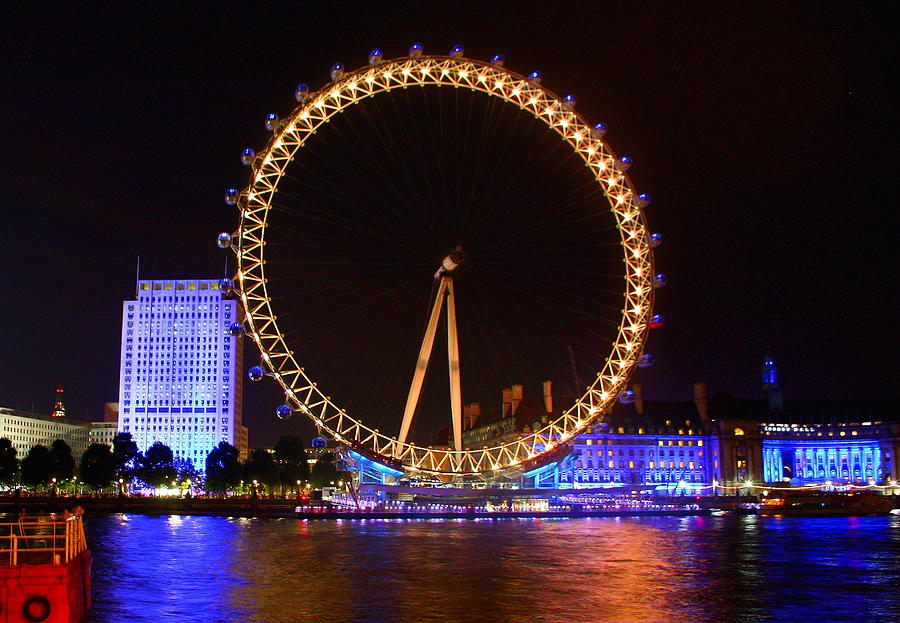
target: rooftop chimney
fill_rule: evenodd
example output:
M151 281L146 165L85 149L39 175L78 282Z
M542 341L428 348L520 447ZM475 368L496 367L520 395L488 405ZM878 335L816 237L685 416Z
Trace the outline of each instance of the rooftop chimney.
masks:
M468 405L464 405L463 410L463 420L464 428L467 429L473 428L477 423L477 421L481 414L479 402L474 402Z
M644 407L642 391L642 384L632 384L632 390L634 394L634 403L636 411L638 415L643 416L644 414Z
M512 415L516 414L523 398L523 385L517 384L518 385L513 385L511 389L512 393Z
M694 400L697 411L702 421L707 422L709 421L709 402L707 394L707 387L705 382L697 382L693 384L694 394Z
M552 383L553 381L547 380L543 382L543 394L544 408L547 413L553 413Z

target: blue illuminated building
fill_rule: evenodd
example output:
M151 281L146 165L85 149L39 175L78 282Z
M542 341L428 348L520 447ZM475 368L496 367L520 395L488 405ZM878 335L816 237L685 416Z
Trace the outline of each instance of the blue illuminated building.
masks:
M247 448L247 431L241 419L242 363L241 337L232 327L240 320L237 302L228 298L219 280L185 279L139 281L136 300L126 300L123 305L118 431L130 433L142 452L158 440L171 448L176 458L188 461L197 469L204 469L206 456L221 440L235 445L244 456Z
M718 486L789 482L796 485L833 482L865 484L899 480L894 457L900 449L900 426L896 399L785 401L782 397L776 361L767 355L761 369L761 399L738 399L724 392L708 398L705 383L694 383L694 401L666 402L644 400L642 385L634 385L626 405L618 401L601 422L570 442L571 452L567 457L524 474L522 486L543 488L602 489L648 486L662 492L709 493ZM521 386L513 386L512 400L505 389L502 412L491 418L469 410L464 438L470 448L516 437L553 416L549 382L545 384L543 402L523 396Z
M763 477L766 482L789 482L796 484L831 482L864 484L892 479L895 438L894 428L889 423L865 421L856 423L791 425L769 423L761 425L763 462Z

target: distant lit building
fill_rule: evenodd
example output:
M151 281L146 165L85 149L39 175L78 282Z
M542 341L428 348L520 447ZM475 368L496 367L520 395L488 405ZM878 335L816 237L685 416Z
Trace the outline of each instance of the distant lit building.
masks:
M69 445L77 463L91 442L92 423L66 419L57 416L37 414L8 408L0 407L0 438L9 438L22 459L33 446L41 444L49 448L55 440L62 439Z
M247 451L247 429L241 424L242 354L238 304L226 296L218 280L185 279L138 281L137 300L126 300L123 305L118 431L131 433L141 452L159 440L171 448L175 457L190 461L195 468L203 469L208 454L221 440L236 445L243 459Z
M569 442L571 453L565 458L524 474L523 485L545 488L607 488L646 485L667 492L711 493L714 486L742 486L749 481L755 484L785 482L800 484L832 482L883 483L900 478L894 457L900 452L900 425L896 400L783 401L775 361L767 356L762 369L762 398L756 400L736 399L725 393L708 398L705 382L694 384L694 402L644 401L640 384L633 387L634 397L627 405L617 402L603 420ZM528 400L519 385L503 392L503 410L482 415L478 404L467 406L463 436L467 447L480 447L510 441L555 417L549 383L545 383L543 399Z
M118 427L117 422L90 422L89 441L90 444L105 444L112 448L113 444L114 438L118 431Z
M89 422L67 419L63 388L58 386L55 392L54 405L49 415L29 412L4 407L0 407L0 438L9 438L21 457L25 456L34 445L51 446L54 441L62 439L69 445L77 464L86 448L93 443L105 444L111 447L117 428L115 413L115 403L107 403L105 410L105 422Z

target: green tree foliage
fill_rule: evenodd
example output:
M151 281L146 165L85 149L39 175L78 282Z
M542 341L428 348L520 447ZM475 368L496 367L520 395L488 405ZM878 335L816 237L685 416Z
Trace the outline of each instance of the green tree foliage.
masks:
M39 485L44 485L50 481L51 477L51 454L47 447L39 444L32 447L21 463L21 478L24 483L31 486L36 489Z
M82 481L95 490L100 490L109 486L113 481L115 474L115 461L112 451L108 445L94 443L89 446L81 458L79 474Z
M71 479L74 475L75 467L75 460L72 453L71 447L62 439L56 439L52 444L50 449L51 465L51 478L55 478L58 483Z
M125 432L116 434L113 441L113 452L115 473L114 475L115 479L122 479L129 483L135 477L136 471L140 466L141 458L141 454L130 433Z
M292 435L283 435L274 446L274 456L278 472L278 478L283 490L296 487L296 481L305 481L309 479L309 471L308 456L300 438Z
M252 453L249 459L244 465L244 478L245 482L255 480L264 485L270 488L276 487L279 481L278 472L273 454L263 449L256 449Z
M205 465L206 483L206 491L223 492L237 486L241 479L241 465L238 459L239 454L237 448L223 441L208 454Z
M161 442L157 441L147 449L141 462L139 476L142 481L153 487L169 486L176 478L176 471L173 453L169 447Z
M320 488L331 485L331 483L337 484L342 478L342 476L335 466L333 453L325 453L313 466L310 477L310 482L314 488Z
M18 476L19 465L19 461L17 457L18 452L9 438L0 438L0 484L9 486L15 483Z

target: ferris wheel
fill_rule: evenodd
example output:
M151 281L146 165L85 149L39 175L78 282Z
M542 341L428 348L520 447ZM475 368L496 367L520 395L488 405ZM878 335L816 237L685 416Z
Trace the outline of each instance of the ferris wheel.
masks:
M465 57L463 47L455 46L448 55L428 55L415 43L406 57L386 59L378 48L369 54L367 65L352 71L337 63L330 70L331 81L315 91L302 84L294 92L298 105L284 120L273 113L266 116L266 127L273 135L262 151L243 150L241 161L250 168L249 182L242 190L228 189L225 202L238 207L240 219L236 232L219 234L219 247L232 249L238 258L234 280L224 280L243 305L246 330L262 353L260 363L249 370L251 380L273 377L284 391L285 401L275 411L280 419L303 413L325 435L397 474L478 475L526 472L565 450L567 442L600 419L616 400L629 401L628 382L636 367L652 364L652 356L643 354L648 330L664 321L653 313L654 289L666 284L664 275L654 273L653 250L662 239L648 230L643 212L650 196L636 193L626 172L632 163L628 156L616 156L604 140L606 125L590 123L577 111L574 95L559 97L544 86L539 71L524 76L505 67L502 55L485 62ZM423 335L419 332L417 360L390 373L402 377L406 390L398 432L384 432L335 398L305 366L302 355L294 355L296 328L282 326L278 279L270 279L268 262L273 238L279 230L279 202L287 196L283 186L293 170L324 151L312 151L317 135L368 102L397 97L416 86L426 99L447 89L469 92L515 109L581 164L602 204L589 207L612 223L618 254L620 301L607 352L596 363L590 383L581 387L567 408L528 431L477 448L463 445L463 402L460 369L465 370L465 352L460 353L456 300L467 295L454 287L458 276L468 270L468 250L463 242L434 250L435 262L421 283L433 286ZM434 343L445 326L450 437L444 446L426 445L411 438L427 368L434 363ZM571 247L565 254L577 256L582 250ZM282 235L277 244L282 245L292 237Z

